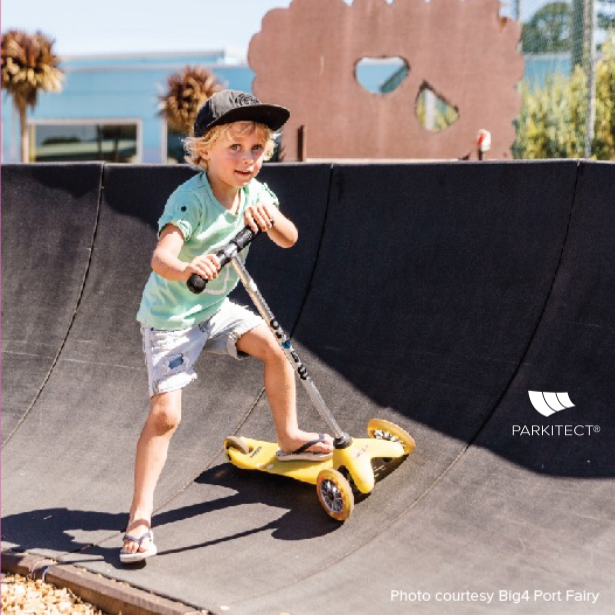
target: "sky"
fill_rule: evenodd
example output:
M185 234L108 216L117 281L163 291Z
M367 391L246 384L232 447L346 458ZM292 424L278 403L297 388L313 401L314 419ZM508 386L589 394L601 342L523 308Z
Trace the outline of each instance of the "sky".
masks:
M271 9L288 7L292 0L38 0L3 0L1 4L2 32L15 28L31 33L40 30L55 41L54 50L60 55L104 54L115 53L229 50L245 57L251 37L261 29L262 18Z
M16 27L30 33L40 30L55 41L54 51L60 55L190 51L210 51L224 49L245 58L251 37L261 29L261 20L267 12L275 8L287 8L292 0L1 0L2 32ZM522 0L522 15L526 9L534 9L546 0ZM502 11L510 15L510 6ZM512 5L514 0L506 0L505 4ZM343 0L349 5L354 0Z

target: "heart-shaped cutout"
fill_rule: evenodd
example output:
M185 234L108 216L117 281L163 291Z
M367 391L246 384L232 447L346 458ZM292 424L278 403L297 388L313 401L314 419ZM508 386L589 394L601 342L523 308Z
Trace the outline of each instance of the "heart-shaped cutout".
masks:
M407 61L403 58L399 56L391 56L389 57L364 57L355 63L355 77L358 83L364 88L370 92L383 95L394 91L405 79L410 71L410 67Z

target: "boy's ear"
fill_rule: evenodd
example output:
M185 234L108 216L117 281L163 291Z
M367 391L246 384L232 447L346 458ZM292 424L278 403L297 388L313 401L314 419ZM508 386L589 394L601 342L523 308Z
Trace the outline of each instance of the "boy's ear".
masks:
M198 143L197 146L197 150L201 158L205 159L205 161L208 157L209 152L205 145L202 143Z

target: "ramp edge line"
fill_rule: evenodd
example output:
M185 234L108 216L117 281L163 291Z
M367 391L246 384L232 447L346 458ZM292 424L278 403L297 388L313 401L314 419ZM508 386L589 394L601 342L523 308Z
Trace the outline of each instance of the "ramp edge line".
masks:
M290 337L292 337L298 326L304 311L308 298L312 291L313 283L320 260L323 243L330 211L331 195L335 167L332 163L329 167L329 173L324 216L323 217L316 254L311 272L301 304L295 322L290 331Z
M578 158L576 161L576 169L570 204L568 210L568 217L559 255L545 300L536 321L536 323L520 359L509 380L494 403L492 409L479 427L472 439L469 441L465 450L473 446L478 438L484 431L491 420L497 411L500 405L516 379L520 371L533 344L540 327L553 294L554 288L560 272L564 255L570 232L571 223L577 197L580 167L584 162Z
M62 341L45 377L31 402L17 423L2 444L1 448L5 448L16 433L37 403L53 373L66 344L74 323L84 295L85 288L90 271L98 228L100 217L102 198L104 187L105 163L103 162L100 167L100 172L98 188L98 196L94 226L92 232L89 252L80 287L72 314L70 318Z

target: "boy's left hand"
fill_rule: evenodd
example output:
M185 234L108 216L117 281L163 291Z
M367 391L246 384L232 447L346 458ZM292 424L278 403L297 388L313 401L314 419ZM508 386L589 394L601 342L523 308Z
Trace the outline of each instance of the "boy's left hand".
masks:
M244 213L244 222L255 232L259 231L267 232L273 228L277 211L275 207L262 202L259 202L247 208Z

